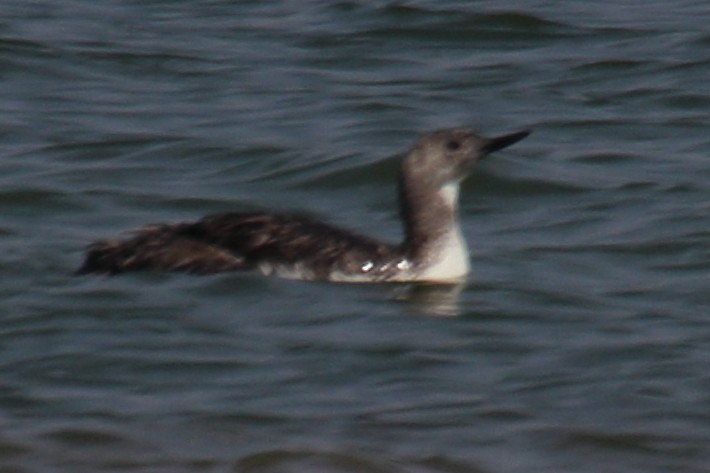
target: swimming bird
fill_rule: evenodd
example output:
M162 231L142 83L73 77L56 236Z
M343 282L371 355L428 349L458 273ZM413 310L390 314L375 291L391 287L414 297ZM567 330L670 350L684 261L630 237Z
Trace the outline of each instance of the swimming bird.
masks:
M139 230L126 240L100 240L88 246L84 261L77 274L99 273L113 274L137 270L178 271L199 274L247 270L294 279L348 282L410 281L455 282L465 279L470 267L468 249L458 221L458 199L460 182L469 174L475 163L492 153L516 143L530 134L527 130L487 139L469 128L455 128L429 132L419 137L403 159L399 176L399 200L404 236L402 243L392 244L311 218L289 214L257 212L235 212L212 215L193 222L149 225Z

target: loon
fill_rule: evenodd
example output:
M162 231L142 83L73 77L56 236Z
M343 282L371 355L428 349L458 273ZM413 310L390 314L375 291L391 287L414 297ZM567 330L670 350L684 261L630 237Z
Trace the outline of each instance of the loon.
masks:
M399 201L405 239L399 244L391 244L307 217L288 214L256 212L230 212L208 216L193 222L150 225L137 230L132 237L124 240L100 240L88 246L83 264L75 273L82 275L92 273L115 274L137 270L156 270L206 274L229 271L253 270L265 274L294 279L342 282L378 282L382 281L452 283L461 282L469 272L469 253L458 220L458 198L460 182L469 174L474 164L491 153L512 145L531 133L525 130L488 139L467 128L453 128L424 133L414 144L403 159L399 176Z

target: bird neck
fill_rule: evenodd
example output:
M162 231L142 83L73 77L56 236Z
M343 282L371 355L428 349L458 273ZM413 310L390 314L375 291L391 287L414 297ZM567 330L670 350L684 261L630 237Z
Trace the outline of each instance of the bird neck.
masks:
M420 182L405 173L401 173L399 187L400 211L404 227L404 237L403 248L408 257L416 264L429 265L447 257L444 253L456 254L455 259L465 255L466 272L468 262L466 245L460 230L458 219L458 202L459 182L451 182L441 187L432 186L425 182Z

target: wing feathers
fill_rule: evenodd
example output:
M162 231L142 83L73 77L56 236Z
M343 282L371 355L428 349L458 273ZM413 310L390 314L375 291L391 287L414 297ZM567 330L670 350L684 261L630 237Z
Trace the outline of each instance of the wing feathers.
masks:
M197 273L206 273L257 268L261 265L302 266L307 265L310 277L325 278L334 270L349 273L361 273L363 265L369 262L375 265L397 258L397 248L367 237L305 217L288 215L257 213L229 213L210 216L196 222L146 227L138 231L134 237L121 241L99 241L89 246L84 263L76 273L106 273L113 274L132 270L151 269Z

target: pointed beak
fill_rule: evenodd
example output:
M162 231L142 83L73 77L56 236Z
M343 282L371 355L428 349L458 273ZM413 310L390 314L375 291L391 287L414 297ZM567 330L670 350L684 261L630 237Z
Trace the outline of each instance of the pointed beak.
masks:
M481 148L482 158L494 152L502 149L514 144L528 136L532 132L528 130L521 131L488 139Z

